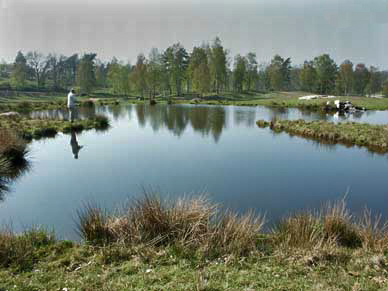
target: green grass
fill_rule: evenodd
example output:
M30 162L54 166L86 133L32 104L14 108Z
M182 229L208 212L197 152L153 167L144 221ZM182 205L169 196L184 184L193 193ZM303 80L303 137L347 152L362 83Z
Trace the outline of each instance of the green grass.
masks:
M209 239L201 240L202 227L206 225L196 223L208 215L210 206L212 212L215 205L209 204L203 209L204 200L192 199L164 202L153 197L134 201L128 210L133 214L126 213L114 218L97 210L90 211L93 207L86 208L80 215L84 218L93 217L86 228L92 229L98 215L98 224L112 228L112 224L118 224L117 219L135 217L137 227L136 233L147 232L143 239L127 240L91 241L80 243L56 240L52 234L37 228L18 235L8 230L0 231L0 288L7 290L72 290L275 290L386 290L388 286L388 236L387 227L376 222L369 213L360 222L353 218L346 209L343 200L325 207L320 211L309 211L287 217L272 233L255 232L241 225L253 225L253 220L237 220L228 218L225 225L215 223L224 234L249 233L250 238L254 235L254 247L247 253L241 253L232 248L210 254L194 244L182 244L182 233L194 228L197 232L188 241L195 239L200 245L208 243ZM353 245L343 244L342 237L352 230L362 244ZM245 245L240 235L222 236L224 243L229 244L233 238ZM157 243L150 234L170 238L162 243ZM99 236L108 229L104 227L94 234ZM223 221L222 214L219 221Z
M84 130L94 129L103 130L107 129L109 126L109 120L103 116L97 115L95 117L83 120L77 120L72 123L65 120L43 119L35 119L24 117L0 117L0 127L10 132L13 132L27 140L43 138L44 137L53 137L59 132L68 133L74 130L78 132Z
M300 100L297 98L312 94L308 92L271 92L267 93L253 92L238 93L230 92L222 92L218 95L212 94L206 94L201 98L178 98L174 97L170 99L162 97L157 97L155 100L160 104L167 104L171 99L172 103L183 104L197 104L220 105L251 106L264 106L290 108L300 108L314 110L324 110L325 106L327 100L322 99L310 100ZM16 111L37 110L65 108L66 94L60 93L54 93L46 95L20 93L20 96L6 97L0 97L0 112ZM136 97L130 96L115 95L110 92L99 91L87 96L83 96L77 98L81 105L91 105L90 98L92 98L96 104L103 105L116 105L120 103L141 104L148 103L150 99L138 100ZM369 110L388 110L388 98L374 98L351 96L347 97L341 96L335 98L344 101L351 101L355 106L364 107ZM21 102L28 102L29 106L20 105Z
M324 121L310 121L310 122L302 120L275 120L268 122L264 120L259 120L256 124L260 127L269 127L276 132L287 132L288 134L303 137L325 143L333 144L340 143L348 146L352 146L356 145L362 147L366 147L370 152L384 153L388 153L388 125L374 125L363 123L348 122L336 123Z

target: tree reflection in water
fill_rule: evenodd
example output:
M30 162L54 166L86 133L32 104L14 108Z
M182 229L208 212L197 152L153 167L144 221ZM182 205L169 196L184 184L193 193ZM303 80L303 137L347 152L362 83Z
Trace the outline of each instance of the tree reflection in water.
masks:
M220 106L182 106L178 105L168 106L151 106L140 104L135 106L135 110L138 122L141 127L145 127L148 123L155 132L163 128L166 128L175 135L179 137L181 136L189 125L192 127L195 132L198 132L205 136L211 134L217 143L226 125L226 115L225 108Z

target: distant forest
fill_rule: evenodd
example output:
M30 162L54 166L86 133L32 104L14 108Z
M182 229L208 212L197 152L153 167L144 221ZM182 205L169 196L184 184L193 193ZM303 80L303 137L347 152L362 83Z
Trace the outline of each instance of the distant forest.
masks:
M45 55L36 51L24 53L19 50L13 63L0 63L0 90L39 91L50 91L61 92L75 86L80 92L87 94L97 90L119 95L133 95L152 98L156 96L181 96L187 93L207 94L225 92L241 92L254 91L258 92L279 91L305 91L320 94L326 94L367 96L381 94L388 98L388 71L381 71L377 68L360 63L354 65L349 59L338 64L327 54L320 55L311 60L306 60L303 65L293 65L291 58L275 55L269 63L259 63L255 53L251 52L244 56L239 54L232 58L228 50L224 48L220 39L216 38L212 43L205 43L189 52L179 43L174 44L163 51L153 47L147 57L139 53L135 64L125 63L114 57L108 62L102 62L94 52L82 55L75 54L68 56L53 54Z

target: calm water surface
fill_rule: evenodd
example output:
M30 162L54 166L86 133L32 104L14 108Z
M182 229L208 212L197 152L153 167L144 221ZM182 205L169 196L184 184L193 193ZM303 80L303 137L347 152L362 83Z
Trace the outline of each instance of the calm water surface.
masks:
M80 118L90 116L97 112L108 116L111 122L111 128L104 132L90 131L75 135L59 135L54 139L35 141L30 146L31 170L11 184L11 192L5 194L4 200L0 204L0 221L4 223L12 222L13 227L19 230L32 225L43 225L56 230L60 237L75 239L74 220L77 209L86 201L93 201L109 209L114 209L128 198L141 193L143 187L157 188L170 197L207 191L210 200L241 212L251 209L267 213L267 218L273 222L290 212L306 208L318 207L325 201L339 198L347 193L349 207L355 212L359 212L366 206L388 218L388 155L373 154L362 148L348 148L342 145L330 146L283 134L274 134L268 129L259 129L255 123L258 119L285 118L294 119L342 121L346 120L382 124L388 123L388 112L372 112L346 117L338 117L289 109L284 110L255 107L192 106L188 105L164 106L129 105L112 107L99 107L95 109L81 109ZM66 118L66 113L59 111L34 113L53 118Z

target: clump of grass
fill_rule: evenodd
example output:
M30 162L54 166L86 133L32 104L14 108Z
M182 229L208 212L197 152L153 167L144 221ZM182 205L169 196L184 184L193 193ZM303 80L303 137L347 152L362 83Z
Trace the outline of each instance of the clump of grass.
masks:
M357 223L347 209L345 200L342 199L333 203L329 203L323 207L321 211L309 212L304 212L292 215L280 222L273 232L275 241L281 245L293 248L312 248L336 245L336 246L350 248L358 248L363 245L368 246L384 245L386 237L386 233L387 225L380 229L379 220L377 225L372 225L370 216L366 215L362 223Z
M96 115L93 119L95 126L96 129L105 129L109 127L109 120L106 116L100 115Z
M28 152L27 144L26 141L19 137L17 134L6 129L0 129L0 155L9 159L10 162L15 166L25 163L25 158Z
M17 271L22 271L31 270L34 265L39 259L39 249L55 243L54 235L42 229L35 228L20 234L16 234L9 229L1 230L0 233L0 266L13 268Z
M383 223L380 215L373 217L371 211L366 208L362 217L359 222L358 227L358 232L361 239L363 248L368 250L372 250L383 251L388 249L388 222Z
M330 238L335 238L339 245L352 248L361 246L362 242L356 226L353 220L351 215L346 207L345 198L332 204L328 203L324 210L323 221L323 230L325 235Z
M157 195L145 193L143 198L132 200L122 215L107 217L101 209L87 207L79 216L78 230L82 238L92 243L97 242L120 242L130 245L142 244L160 246L172 245L189 250L198 250L213 254L232 253L246 254L255 249L257 236L262 228L264 219L260 216L255 216L251 214L240 216L230 211L220 216L216 206L203 197L189 199L185 197L174 202L160 199Z
M115 236L129 243L142 243L160 245L164 245L176 242L183 244L195 244L207 234L207 228L216 209L207 200L202 197L194 199L179 199L175 202L163 200L153 193L149 194L145 193L142 198L132 200L129 204L123 216L111 218L110 227Z
M316 213L306 212L292 215L284 219L277 225L273 231L276 244L283 246L294 248L294 247L307 248L312 248L316 246L324 244L323 228L320 215Z
M109 228L108 221L108 217L106 213L99 206L86 203L83 208L77 211L78 221L76 230L79 235L85 240L91 243L96 244L105 244L111 242L113 238L113 234L111 232Z
M246 255L257 248L258 236L264 225L265 221L265 217L260 215L256 215L252 212L248 212L247 214L240 216L235 213L227 210L217 221L211 230L212 232L209 239L204 242L209 244L205 245L205 249L209 250L213 253L225 254L226 253L231 253L239 255Z

